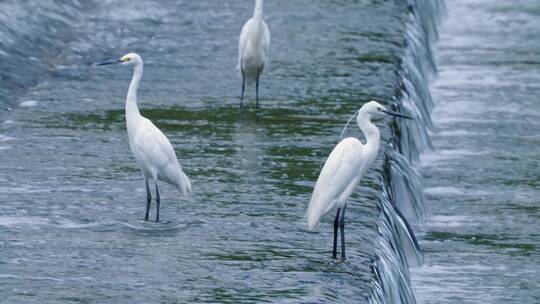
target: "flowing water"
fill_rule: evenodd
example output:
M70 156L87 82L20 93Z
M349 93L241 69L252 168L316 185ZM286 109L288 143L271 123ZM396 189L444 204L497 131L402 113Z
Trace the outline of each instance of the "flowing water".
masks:
M262 110L238 109L240 82L236 67L238 31L252 13L252 1L22 1L8 0L0 3L0 58L1 62L0 117L0 303L175 303L201 302L222 303L295 302L342 303L346 302L415 303L407 266L422 262L414 235L406 221L419 213L421 202L407 187L407 179L392 178L391 171L415 176L406 158L396 151L399 128L392 120L378 121L385 142L377 162L349 203L347 232L348 261L331 260L332 215L327 216L317 232L307 231L304 215L316 177L349 115L372 97L398 106L406 72L404 59L428 43L431 5L417 8L402 1L266 1L266 18L273 36L269 71L261 79ZM170 139L195 191L189 198L180 198L175 188L161 185L161 223L144 222L145 186L128 146L124 120L124 100L132 70L124 67L91 67L92 62L122 55L135 50L145 59L145 73L138 98L142 113L153 120ZM401 202L405 216L393 209L395 190L411 196L413 207ZM347 133L362 137L355 125ZM400 127L420 129L414 122ZM248 100L254 98L253 90L248 90Z
M538 44L534 37L539 9L532 1L521 1L518 7L490 1L449 1L449 14L435 53L429 47L438 38L437 22L445 7L438 1L319 0L265 1L265 15L272 34L270 67L261 80L261 110L238 110L240 81L236 67L237 38L242 25L252 14L252 1L145 1L7 0L0 3L0 296L3 303L391 303L486 302L535 302L538 238L533 229L538 218L537 199L538 112L534 100ZM384 143L379 158L350 200L347 215L348 261L331 260L332 214L326 217L316 233L308 231L303 217L316 177L349 115L373 97L415 116L416 121L378 121ZM140 110L168 135L195 191L189 198L180 198L175 189L162 184L161 223L144 222L145 186L128 147L124 119L124 100L132 70L124 67L92 67L90 63L133 51L145 59L145 72L139 95ZM426 263L409 273L409 267L423 264L413 230L419 230ZM435 73L434 53L441 72L433 87L433 102L427 85ZM359 130L353 125L346 134L361 137ZM250 88L247 101L255 96ZM507 113L504 106L515 104Z
M432 141L435 150L421 154L420 170L424 178L426 197L432 217L420 226L419 240L425 256L425 265L412 271L413 285L419 303L540 303L540 235L538 231L540 215L540 108L538 104L540 71L540 3L536 1L447 0L448 14L440 29L440 38L434 51L439 72L438 78L432 86L434 104Z

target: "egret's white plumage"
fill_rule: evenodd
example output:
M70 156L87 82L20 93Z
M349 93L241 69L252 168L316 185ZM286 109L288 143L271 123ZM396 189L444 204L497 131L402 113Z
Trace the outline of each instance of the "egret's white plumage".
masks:
M314 189L307 213L308 227L311 230L317 227L320 221L321 217L327 213L336 206L343 207L352 193L359 179L362 165L362 159L364 146L357 138L349 137L341 141L333 150L326 161L321 171Z
M156 181L160 180L174 186L184 195L188 194L191 190L191 185L189 179L183 171L177 159L172 146L166 136L149 120L141 116L138 124L128 131L129 143L131 150L146 180Z
M117 63L125 65L134 65L134 74L128 90L125 109L127 130L130 148L142 172L146 182L147 194L147 204L146 219L148 219L148 215L151 199L148 182L151 181L155 183L156 189L156 200L157 206L156 221L159 221L159 193L157 183L158 179L174 186L184 195L188 194L191 190L191 183L179 163L173 148L169 140L151 121L140 114L137 103L137 92L143 73L143 62L140 56L134 53L130 53L118 60L114 60L101 63L99 65Z
M239 55L237 68L240 69L242 78L242 87L241 104L242 106L245 85L251 85L256 82L257 107L258 105L258 91L259 77L268 63L268 50L270 43L270 32L263 18L263 0L256 0L253 17L246 22L242 29L239 40Z
M347 201L362 177L376 159L380 143L380 134L378 128L371 122L371 118L375 115L382 113L405 117L401 114L386 110L383 106L374 101L366 103L358 112L357 117L358 125L366 137L366 143L364 144L358 139L351 137L343 139L333 150L326 161L317 180L306 215L309 230L315 229L318 225L322 217L335 207L338 207L334 228L334 258L336 254L337 230L340 223L342 232L342 258L345 258L344 243L344 235L343 230L345 209Z

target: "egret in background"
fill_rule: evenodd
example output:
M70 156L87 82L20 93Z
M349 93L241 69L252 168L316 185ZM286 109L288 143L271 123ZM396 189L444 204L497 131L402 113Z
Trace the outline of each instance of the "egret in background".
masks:
M259 80L260 76L268 62L268 50L270 42L270 32L263 18L263 0L256 0L253 17L246 22L242 29L239 40L239 60L237 68L240 68L242 79L242 87L240 105L242 108L245 86L256 83L256 106L258 109L259 93Z
M410 119L411 118L402 114L390 111L376 101L370 101L361 107L348 122L357 114L357 122L366 139L365 145L355 137L347 137L337 144L324 164L315 186L307 212L308 229L312 230L316 228L320 222L321 217L337 205L337 211L334 222L333 258L337 257L337 246L338 228L341 232L341 258L345 261L345 241L344 236L345 214L347 202L355 187L366 172L376 159L380 144L380 134L378 128L371 122L372 118L382 114L387 114Z
M130 53L120 58L99 63L97 65L117 64L134 66L134 73L127 95L125 111L127 130L130 148L140 168L145 179L147 195L147 204L145 220L148 220L149 212L151 201L150 181L154 182L156 193L156 222L160 221L159 220L160 198L158 184L158 179L174 186L184 195L188 194L191 190L191 185L189 179L183 171L176 157L173 147L168 139L151 121L140 114L137 104L137 92L143 73L143 62L140 56L134 53Z

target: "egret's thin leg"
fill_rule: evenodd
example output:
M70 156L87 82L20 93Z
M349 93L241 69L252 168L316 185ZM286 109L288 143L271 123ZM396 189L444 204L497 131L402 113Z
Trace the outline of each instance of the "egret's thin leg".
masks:
M259 106L259 84L260 68L257 72L256 85L256 107L258 110Z
M242 86L241 93L240 108L244 107L243 106L243 100L245 88L245 74L243 70L242 69L241 75L242 73Z
M157 207L156 212L156 223L159 222L159 218L160 204L160 198L158 186L157 180L155 183L156 193L156 203Z
M147 202L146 211L145 220L147 221L149 216L149 212L151 204L151 193L148 180L144 181L146 182Z
M340 225L341 235L341 256L342 260L345 260L346 259L345 250L345 234L344 232L345 220L346 204L345 204L341 211Z
M334 222L334 232L333 251L333 258L335 259L337 256L337 244L338 230L339 226L340 212L341 208L338 208Z

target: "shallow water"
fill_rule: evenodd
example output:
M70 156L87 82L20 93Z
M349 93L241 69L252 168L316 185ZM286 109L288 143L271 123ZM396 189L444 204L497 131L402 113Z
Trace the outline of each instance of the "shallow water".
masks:
M540 6L537 1L474 1L456 0L447 2L448 14L440 29L440 39L434 50L439 74L431 89L435 105L433 115L434 128L431 137L435 150L421 154L420 171L424 178L427 201L432 215L420 229L419 239L425 255L425 265L412 271L413 286L419 303L539 303L540 239L538 232L540 187L538 174L540 166L540 108L537 101L540 94L538 63L540 59L540 42L537 38L540 26Z
M266 18L272 33L270 70L261 80L262 110L238 110L240 83L236 66L237 35L252 11L251 1L76 1L4 1L0 5L0 291L2 303L163 303L180 302L243 303L347 303L353 302L387 303L449 303L538 303L538 222L538 115L538 5L533 1L448 0L448 13L434 51L439 76L431 87L433 103L427 85L433 73L429 44L437 39L437 2L406 1L266 1ZM417 118L414 122L379 121L384 143L379 159L353 195L348 208L347 262L331 260L332 216L327 216L317 232L307 232L303 216L317 175L349 115L371 97L394 103ZM121 55L136 50L145 59L145 73L138 98L142 113L152 119L169 137L194 187L190 198L180 198L174 188L162 184L162 223L144 222L145 188L127 144L123 108L131 70L123 67L90 67L96 61ZM415 266L417 257L404 217L418 234L426 263L410 272L415 294L411 294L408 265ZM346 134L362 137L354 124ZM247 100L252 102L254 90L248 90Z
M332 216L326 217L317 233L308 232L303 218L316 177L349 115L372 97L391 102L399 85L396 73L405 46L403 38L409 11L404 3L372 1L305 1L266 1L266 18L272 33L270 70L261 80L261 110L238 110L240 83L236 66L237 35L253 9L243 1L84 1L38 1L25 4L13 0L0 4L0 21L7 29L0 32L2 68L0 143L0 292L4 303L85 303L218 302L222 303L289 302L367 302L377 281L372 272L372 261L395 260L395 272L401 271L401 259L386 255L397 248L384 248L380 235L393 242L392 227L380 233L382 191L384 186L383 153L352 199L348 209L348 260L342 263L331 260ZM161 223L144 222L145 187L128 147L123 114L124 98L132 71L124 67L94 68L90 63L132 51L140 53L145 61L145 72L139 95L140 110L160 127L171 141L188 176L192 179L194 193L184 199L171 187L162 185ZM390 121L380 123L385 144L391 136ZM408 273L404 269L402 289L408 292ZM353 126L347 134L361 136ZM391 280L395 273L384 273Z

